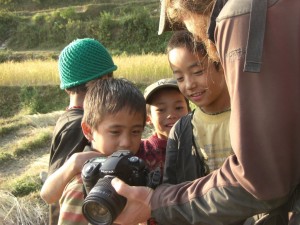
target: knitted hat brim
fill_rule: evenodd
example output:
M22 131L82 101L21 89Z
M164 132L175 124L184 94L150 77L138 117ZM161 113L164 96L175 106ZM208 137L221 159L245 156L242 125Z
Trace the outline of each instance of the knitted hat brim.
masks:
M88 82L95 79L112 72L116 70L117 70L117 66L115 65L110 68L104 71L100 71L102 72L94 75L95 76L90 76L85 79L79 80L81 81L71 82L66 85L61 83L60 86L61 89L65 89L77 86Z

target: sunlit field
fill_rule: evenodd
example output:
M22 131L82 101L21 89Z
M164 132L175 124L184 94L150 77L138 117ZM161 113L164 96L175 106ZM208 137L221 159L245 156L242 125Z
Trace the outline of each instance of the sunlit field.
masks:
M31 61L19 62L6 62L0 64L0 86L27 86L50 85L58 85L59 81L57 61L53 60L44 61L40 60L29 60ZM126 78L136 83L141 83L148 84L162 78L172 77L172 74L168 64L167 56L165 54L155 55L150 54L146 55L127 56L125 55L112 57L118 68L114 73L115 77L121 77Z

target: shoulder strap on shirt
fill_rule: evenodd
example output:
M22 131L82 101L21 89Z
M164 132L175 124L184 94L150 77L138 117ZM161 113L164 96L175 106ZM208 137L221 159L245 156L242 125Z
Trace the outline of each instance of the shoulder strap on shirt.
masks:
M233 3L229 2L236 5L235 9L229 7L232 13L240 12L235 10L236 7L242 7L241 12L246 12L245 10L248 4L251 4L250 9L249 7L250 13L249 27L248 36L244 68L244 72L259 73L261 69L263 45L265 29L268 4L268 0L251 0L247 1L241 2L236 1ZM227 2L227 0L217 0L212 11L210 24L208 30L208 38L214 42L214 32L216 24L216 19L220 13L222 9ZM274 2L277 0L271 0L270 3Z
M200 162L198 166L199 166L200 169L199 177L206 175L209 170L204 161L203 157L201 156L200 155L196 145L193 133L193 128L192 121L195 110L194 110L182 118L181 119L181 128L182 134L180 137L181 141L183 139L186 140L192 140L189 142L190 146L186 149L192 149L193 146L195 150L195 152L194 152L197 158L198 162ZM186 143L184 142L180 141L180 143ZM188 129L191 132L187 132ZM192 136L187 136L190 135Z
M265 29L268 3L268 0L252 0L249 25L248 40L246 51L245 61L244 68L244 72L259 73L261 69L262 57L263 45Z

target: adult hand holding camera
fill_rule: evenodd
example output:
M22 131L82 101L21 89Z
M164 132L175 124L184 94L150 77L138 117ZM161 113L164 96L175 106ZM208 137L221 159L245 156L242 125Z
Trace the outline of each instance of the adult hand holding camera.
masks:
M150 201L153 193L153 189L143 186L130 186L125 183L121 180L115 177L111 182L117 193L127 198L127 203L124 209L114 222L115 224L129 225L136 224L140 222L145 222L150 218L151 214L151 210Z

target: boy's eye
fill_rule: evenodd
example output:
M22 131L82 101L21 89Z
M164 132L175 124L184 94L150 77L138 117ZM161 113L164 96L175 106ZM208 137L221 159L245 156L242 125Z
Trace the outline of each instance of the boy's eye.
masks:
M120 131L116 130L110 130L109 133L113 135L117 135L120 134Z
M204 70L198 70L192 73L195 75L202 75L204 72Z
M183 74L182 76L181 72L175 71L173 71L173 76L177 81L178 82L179 82L183 81Z
M177 78L177 82L183 82L184 78L183 80L183 77L179 77L181 78Z
M156 111L159 112L163 112L165 110L161 108L157 108Z
M177 82L182 82L183 80L183 76L176 76L174 75L175 78Z
M185 107L182 106L178 106L177 105L176 110L181 110Z
M143 129L135 129L137 130L133 130L132 133L135 135L141 135L143 131Z

